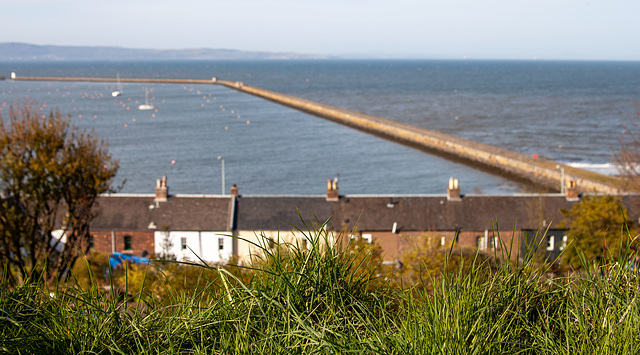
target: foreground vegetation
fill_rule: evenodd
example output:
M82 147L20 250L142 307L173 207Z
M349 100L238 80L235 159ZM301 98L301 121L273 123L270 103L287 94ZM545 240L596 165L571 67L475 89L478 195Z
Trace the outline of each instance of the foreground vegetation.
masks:
M52 286L45 283L44 278L13 287L0 285L0 353L108 353L305 354L309 353L430 354L636 354L640 352L639 273L625 261L631 256L622 252L601 265L592 265L584 258L584 271L577 274L549 277L548 265L498 261L509 259L472 257L456 259L451 251L444 256L442 272L437 274L427 269L417 283L408 285L380 265L374 249L354 240L345 249L325 242L333 239L320 227L310 232L299 231L311 242L308 250L288 243L264 248L264 256L256 260L251 268L193 266L181 263L157 263L141 267L130 265L126 270L110 273L112 290L101 288L93 265L85 264L91 278Z

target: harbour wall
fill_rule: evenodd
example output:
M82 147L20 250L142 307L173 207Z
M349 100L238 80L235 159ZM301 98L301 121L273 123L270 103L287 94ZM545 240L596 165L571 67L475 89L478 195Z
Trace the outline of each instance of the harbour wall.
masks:
M101 78L79 77L19 77L12 74L11 80L18 81L49 81L72 82L118 82L118 80L122 83L139 83L162 84L212 84L216 81L212 80L186 79L164 79L142 78L122 78L118 79L114 78Z
M276 92L245 84L241 82L218 80L214 77L210 80L176 79L121 78L119 82L126 83L210 84L220 85L283 105L357 129L452 159L527 181L553 189L558 190L564 177L565 185L569 181L575 181L580 191L585 192L610 193L620 193L625 192L622 181L616 178L569 166L544 158L537 158L509 150L402 123L328 105L297 97ZM56 77L18 77L12 73L11 79L23 81L51 81L118 82L116 78Z
M622 183L619 179L589 171L575 168L544 158L537 158L509 150L402 123L336 107L248 85L241 82L220 81L216 83L238 91L246 93L342 124L447 157L491 170L496 170L504 174L512 176L554 189L559 189L564 176L566 186L567 181L575 181L580 191L585 192L612 193L620 193L624 191Z

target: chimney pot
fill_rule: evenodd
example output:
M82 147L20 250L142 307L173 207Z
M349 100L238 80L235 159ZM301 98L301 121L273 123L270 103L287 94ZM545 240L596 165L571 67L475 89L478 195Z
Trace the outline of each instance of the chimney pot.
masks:
M326 200L329 201L338 201L339 199L339 193L338 182L337 178L332 179L328 179Z
M569 180L565 192L565 197L567 200L571 200L576 201L574 200L579 200L579 193L576 181L574 180Z
M457 201L461 200L460 188L459 187L458 179L450 178L449 182L449 186L447 190L447 199Z
M166 202L168 197L168 188L166 182L167 181L166 176L163 176L162 179L158 179L157 181L157 185L155 191L155 202Z

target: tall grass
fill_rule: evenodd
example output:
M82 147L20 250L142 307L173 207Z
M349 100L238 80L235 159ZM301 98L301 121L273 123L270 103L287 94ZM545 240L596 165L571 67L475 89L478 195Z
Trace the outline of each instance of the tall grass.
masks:
M594 266L585 260L585 273L549 278L547 265L534 265L532 260L513 264L507 258L488 269L486 259L478 258L464 261L440 275L425 276L430 287L389 285L366 249L329 243L345 235L334 236L321 225L299 230L299 235L309 240L308 249L289 243L259 245L262 252L247 270L199 265L189 293L166 282L166 300L159 300L152 289L142 286L130 294L119 295L99 288L94 280L88 288L74 282L51 286L38 279L11 289L5 283L0 286L0 353L76 353L171 354L177 353L230 354L305 354L309 353L382 354L640 354L640 317L638 272L630 269L622 256L606 265Z

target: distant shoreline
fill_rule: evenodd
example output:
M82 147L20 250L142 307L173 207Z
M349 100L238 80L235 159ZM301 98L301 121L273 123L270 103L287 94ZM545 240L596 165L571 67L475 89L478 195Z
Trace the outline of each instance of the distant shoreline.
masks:
M117 47L64 46L48 45L36 45L24 43L0 43L0 60L7 61L19 60L24 61L54 61L77 60L105 60L112 61L117 60L121 61L134 60L236 60L258 59L263 60L302 59L326 59L333 58L333 56L314 54L303 54L287 52L266 52L203 48L195 49L141 49Z
M484 58L424 57L401 57L368 55L341 55L280 52L249 51L230 49L198 48L194 49L146 49L102 46L98 47L86 46L35 45L27 43L5 42L0 44L0 60L9 62L16 61L42 62L77 61L196 61L215 60L266 60L271 61L294 60L350 60L401 61L450 61L533 62L618 62L638 63L640 60L622 60L562 59L524 58L516 59L494 58L490 59Z

